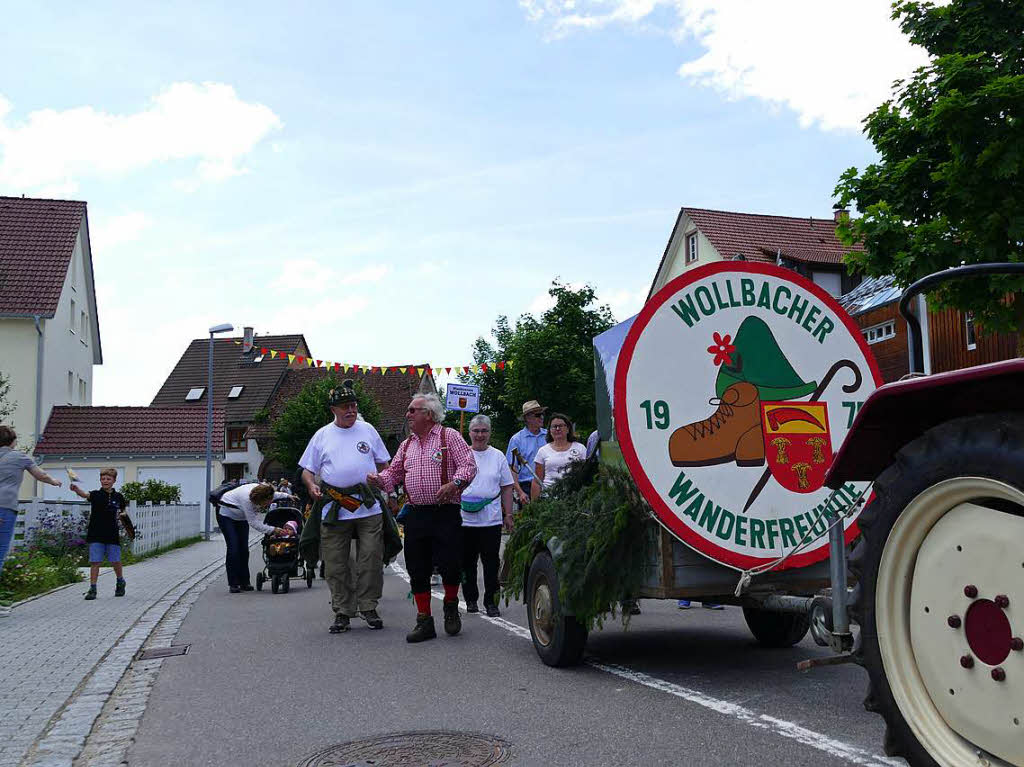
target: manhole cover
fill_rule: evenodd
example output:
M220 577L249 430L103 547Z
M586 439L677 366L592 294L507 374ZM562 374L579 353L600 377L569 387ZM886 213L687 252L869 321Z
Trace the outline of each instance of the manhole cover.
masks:
M183 655L187 654L190 648L190 644L184 644L167 647L146 649L139 652L137 656L137 660L145 660Z
M301 760L296 767L482 767L504 763L511 756L511 744L494 736L470 733L443 731L426 731L391 734L331 746Z

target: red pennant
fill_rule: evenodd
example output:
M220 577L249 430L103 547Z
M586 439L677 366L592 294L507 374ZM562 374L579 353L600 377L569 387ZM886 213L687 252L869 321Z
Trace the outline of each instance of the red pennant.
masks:
M505 366L505 362L504 361L500 361L498 364L498 369L500 370L504 370Z
M450 374L451 370L451 367L445 367L446 373Z
M315 362L317 367L321 367L322 365L322 360L316 360Z
M300 363L300 364L304 362L304 357L300 355L296 355L296 362Z
M260 349L262 355L266 355L268 353L268 349L265 347L261 347L261 351Z
M334 363L333 367L335 371L341 370L340 369L340 364L338 363Z
M353 365L353 371L358 373L360 370L360 366L358 365Z
M488 366L486 363L482 363L481 366L481 370L482 368L483 372L487 372L488 370Z

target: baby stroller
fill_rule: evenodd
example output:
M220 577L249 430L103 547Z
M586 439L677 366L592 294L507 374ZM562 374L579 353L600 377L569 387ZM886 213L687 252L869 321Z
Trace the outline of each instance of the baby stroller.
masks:
M279 506L265 515L265 523L282 529L289 522L295 522L297 526L297 534L287 537L272 535L264 535L262 542L263 557L265 566L256 576L256 589L261 590L265 582L269 581L272 593L288 593L290 585L290 578L297 577L305 579L308 588L312 587L314 573L301 562L299 554L299 537L303 524L303 516L299 509L289 506Z

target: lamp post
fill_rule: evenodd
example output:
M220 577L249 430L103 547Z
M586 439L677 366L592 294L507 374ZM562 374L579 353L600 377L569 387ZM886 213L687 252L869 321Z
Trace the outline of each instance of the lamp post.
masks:
M233 331L233 325L224 323L209 328L208 365L207 402L206 453L206 479L205 483L206 491L204 498L205 512L204 540L209 541L211 537L211 514L209 498L211 490L212 455L213 407L213 345L214 335L218 333L229 332Z

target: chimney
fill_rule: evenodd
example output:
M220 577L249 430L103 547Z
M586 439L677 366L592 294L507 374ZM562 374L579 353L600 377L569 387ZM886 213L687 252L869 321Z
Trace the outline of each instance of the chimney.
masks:
M243 353L247 354L253 349L253 341L254 331L253 327L247 327L244 327L243 344Z
M837 223L840 222L841 218L845 216L849 216L849 209L839 204L833 206L834 221Z

